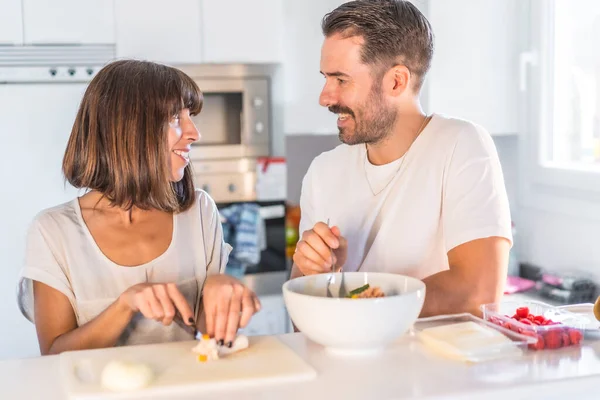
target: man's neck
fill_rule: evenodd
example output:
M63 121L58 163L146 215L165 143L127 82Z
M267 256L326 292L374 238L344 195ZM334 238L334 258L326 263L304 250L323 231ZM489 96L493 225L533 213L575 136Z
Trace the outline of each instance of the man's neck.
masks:
M382 165L390 163L400 158L405 154L421 132L425 127L427 123L425 121L426 115L420 110L416 110L412 113L408 114L401 114L399 120L394 128L393 132L387 137L380 142L373 144L367 144L367 149L368 159L371 164L376 165Z

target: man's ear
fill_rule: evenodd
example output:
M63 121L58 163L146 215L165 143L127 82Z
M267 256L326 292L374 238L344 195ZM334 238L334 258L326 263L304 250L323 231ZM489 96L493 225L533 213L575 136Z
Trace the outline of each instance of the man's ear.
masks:
M383 77L382 86L382 91L386 94L390 96L395 97L399 96L406 91L409 87L411 79L411 74L407 67L403 65L395 65L386 72Z

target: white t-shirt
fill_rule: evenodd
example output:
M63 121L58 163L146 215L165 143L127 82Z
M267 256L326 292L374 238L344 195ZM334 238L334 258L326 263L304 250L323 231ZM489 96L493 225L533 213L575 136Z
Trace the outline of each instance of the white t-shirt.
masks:
M314 158L303 181L300 204L301 208L300 235L320 221L339 226L342 234L348 241L348 256L344 271L373 271L397 273L422 279L448 268L447 252L459 245L476 239L497 236L506 238L512 242L510 210L502 171L493 140L483 128L466 121L435 114L404 156L394 162L381 166L372 165L368 160L365 145L350 146L343 144Z
M44 283L63 293L71 302L79 327L91 320L103 311L131 286L145 282L174 282L187 300L198 319L202 289L207 275L223 273L232 247L223 241L221 224L217 208L213 200L204 191L196 190L196 203L187 211L173 216L173 231L171 243L165 252L148 263L132 267L120 266L106 257L95 242L83 219L78 199L43 211L38 214L29 228L24 267L19 281L18 302L22 312L30 321L34 321L32 279ZM143 344L192 339L191 335L176 324L165 326L160 322L147 319L137 312L116 345Z

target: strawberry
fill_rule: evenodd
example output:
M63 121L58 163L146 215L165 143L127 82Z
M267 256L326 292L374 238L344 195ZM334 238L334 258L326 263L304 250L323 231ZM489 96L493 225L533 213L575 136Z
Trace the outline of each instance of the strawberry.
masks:
M526 319L522 319L519 321L523 324L528 325L532 325L534 324L530 321L532 320Z
M563 331L561 335L563 344L565 347L570 345L570 339L569 334L565 331Z
M541 324L542 323L546 320L545 319L542 315L539 315L534 317L534 322L537 321Z
M535 332L531 331L523 331L523 334L528 336L537 337L537 342L532 344L528 344L528 348L534 350L543 350L545 346L545 342L542 336L541 335L537 335Z
M529 310L528 307L521 307L516 309L516 316L519 318L527 318L529 314Z
M551 330L546 333L544 339L546 348L551 349L556 349L561 347L562 345L562 333L556 330Z
M580 331L575 329L569 329L568 331L568 335L571 343L574 345L576 345L580 343L582 338L582 335Z

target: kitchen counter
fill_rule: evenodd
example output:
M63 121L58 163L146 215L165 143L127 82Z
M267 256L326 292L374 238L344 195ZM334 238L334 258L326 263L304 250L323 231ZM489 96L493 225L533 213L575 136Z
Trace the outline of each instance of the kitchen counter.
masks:
M218 391L210 393L191 393L187 396L168 396L159 399L199 399L203 400L254 399L276 400L283 399L342 399L346 400L359 399L464 399L483 398L487 400L502 399L564 399L570 396L577 399L598 399L598 384L600 380L600 342L569 348L528 353L520 358L470 365L443 359L430 353L410 336L403 337L382 354L369 358L340 358L329 355L322 347L308 340L300 332L278 336L281 340L303 358L317 370L318 377L311 381L278 385L267 385L241 391ZM3 400L14 399L33 399L56 400L65 398L59 379L59 356L45 357L0 362L0 396Z

